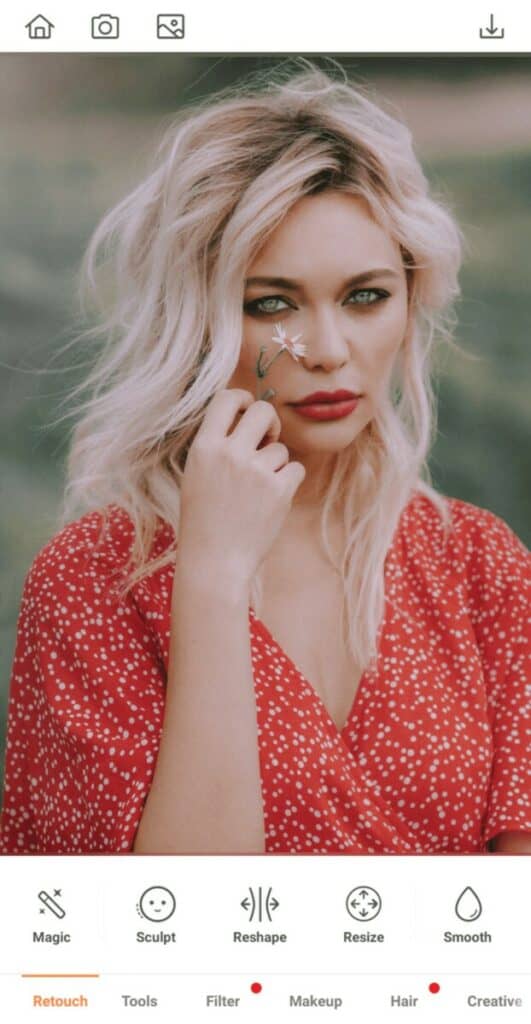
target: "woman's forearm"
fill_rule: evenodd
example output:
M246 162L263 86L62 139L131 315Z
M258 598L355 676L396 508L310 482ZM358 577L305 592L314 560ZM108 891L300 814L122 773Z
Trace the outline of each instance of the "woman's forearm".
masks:
M178 555L172 597L170 649L165 714L156 768L135 841L135 853L248 853L265 852L255 697L248 626L248 588L222 574Z

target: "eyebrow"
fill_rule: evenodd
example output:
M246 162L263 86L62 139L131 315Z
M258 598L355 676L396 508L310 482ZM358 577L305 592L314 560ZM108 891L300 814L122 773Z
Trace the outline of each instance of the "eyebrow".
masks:
M257 285L268 285L276 287L280 287L289 290L303 290L303 284L294 280L282 277L255 276L246 279L246 286ZM377 277L385 277L398 278L399 274L392 268L375 268L350 277L343 283L342 287L348 287L357 284L365 283L372 280Z

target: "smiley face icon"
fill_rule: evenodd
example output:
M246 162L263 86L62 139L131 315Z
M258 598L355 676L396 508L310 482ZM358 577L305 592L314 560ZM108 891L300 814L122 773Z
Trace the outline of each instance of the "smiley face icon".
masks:
M168 920L173 914L176 908L176 902L173 893L165 887L161 886L154 886L145 890L142 894L137 909L140 915L151 921L158 922Z

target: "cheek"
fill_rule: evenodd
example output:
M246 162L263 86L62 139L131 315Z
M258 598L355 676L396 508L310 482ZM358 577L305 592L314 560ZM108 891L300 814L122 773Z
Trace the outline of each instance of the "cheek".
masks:
M407 327L407 319L408 315L407 302L394 303L386 308L374 323L368 333L368 339L367 352L372 366L382 366L393 361L404 338Z
M407 328L407 302L385 310L385 315L375 323L367 339L368 343L365 350L367 381L371 394L377 402L387 390L398 353L403 342Z
M238 366L244 373L254 373L260 353L260 345L247 339L243 339Z
M254 373L260 356L260 349L264 348L263 358L268 363L278 347L270 340L273 333L273 327L268 328L263 326L244 322L243 329L243 334L238 366L243 373Z
M257 379L256 372L256 366L259 356L260 346L243 340L238 363L229 382L228 386L240 386L248 388L250 383Z

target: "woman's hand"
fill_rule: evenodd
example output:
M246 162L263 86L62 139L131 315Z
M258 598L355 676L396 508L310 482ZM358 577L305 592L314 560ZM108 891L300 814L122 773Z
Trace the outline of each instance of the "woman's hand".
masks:
M527 854L531 854L531 834L520 832L509 832L498 833L498 835L492 839L492 852L518 853Z
M213 396L187 456L181 491L181 516L179 532L179 550L202 571L228 573L247 585L276 538L286 517L295 493L305 476L305 468L300 462L290 461L287 447L278 441L281 425L278 415L270 402L255 399L250 392L240 389L222 389ZM239 420L231 431L237 416Z

